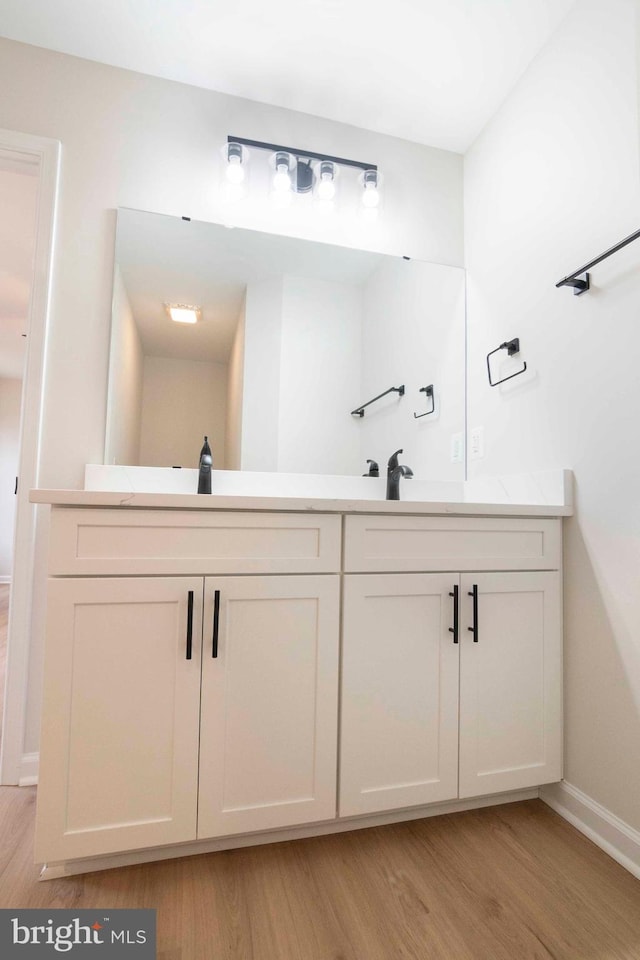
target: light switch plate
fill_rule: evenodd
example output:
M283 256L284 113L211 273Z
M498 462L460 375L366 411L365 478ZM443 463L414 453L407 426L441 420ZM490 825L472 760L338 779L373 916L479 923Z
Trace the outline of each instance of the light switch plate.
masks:
M472 428L470 433L469 450L469 456L471 460L478 460L484 458L484 428L481 426Z

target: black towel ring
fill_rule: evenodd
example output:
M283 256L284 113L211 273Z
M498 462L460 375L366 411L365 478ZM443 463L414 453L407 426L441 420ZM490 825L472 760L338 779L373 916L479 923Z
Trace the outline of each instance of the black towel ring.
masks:
M433 413L435 409L434 389L433 384L420 388L420 392L425 392L427 400L431 399L431 409L429 409L425 412L421 414L414 413L414 418L418 419Z
M489 353L486 358L489 383L492 387L496 386L525 372L527 368L527 363L523 360L523 368L499 380L493 381L491 375L490 357L501 350L506 349L509 357L519 353L520 348L519 343L519 338L515 338L507 342L503 342L500 346Z

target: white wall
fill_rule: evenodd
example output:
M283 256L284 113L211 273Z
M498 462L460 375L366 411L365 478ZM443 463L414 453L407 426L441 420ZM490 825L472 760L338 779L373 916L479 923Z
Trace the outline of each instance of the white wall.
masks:
M242 411L241 470L267 471L278 471L278 437L279 415L280 364L282 329L282 276L248 284L245 299L245 327Z
M354 475L365 472L360 460L357 426L348 412L360 401L360 367L362 352L362 293L360 285L286 275L283 282L282 333L280 373L278 453L278 470L285 472Z
M18 473L22 380L0 378L0 582L11 581L13 561L13 541L16 499L15 494L15 479Z
M187 468L197 468L204 435L208 436L213 456L214 468L225 469L225 448L227 381L227 365L218 363L161 357L145 356L144 361L143 390L140 436L140 463L147 466L181 466Z
M577 513L565 526L566 739L565 779L638 830L640 823L640 455L637 442L640 407L638 364L640 356L640 241L592 270L593 291L576 298L569 289L555 289L555 282L637 229L640 204L635 0L582 0L527 71L515 90L465 158L465 198L469 341L469 426L485 426L486 459L470 463L470 476L560 466L575 470ZM489 388L484 359L489 350L518 335L528 372L501 387Z
M245 321L246 301L245 296L239 311L235 335L229 359L228 370L227 414L226 427L226 468L230 470L240 470L242 439L242 402L244 383Z
M103 454L116 207L123 206L239 225L453 264L463 262L461 156L302 114L102 65L0 39L0 88L12 94L0 98L0 127L61 140L62 159L48 352L40 481L44 487L81 487L85 462L101 462ZM308 210L275 211L267 202L247 205L243 212L230 210L220 198L221 147L229 133L378 163L385 176L385 211L375 226L357 217L309 218ZM25 752L37 749L39 718L39 675L41 636L33 636L32 669ZM42 596L42 584L38 582L35 595Z
M464 431L465 403L465 374L464 369L465 333L464 272L460 269L399 259L383 263L365 283L361 397L356 403L364 403L391 387L405 386L404 397L392 393L367 409L363 418L356 420L363 469L367 459L377 460L383 474L390 455L402 447L400 462L409 465L420 480L461 480L464 466L451 463L451 434ZM414 413L424 413L431 405L419 388L434 384L435 410L433 414L415 419Z
M124 284L119 270L116 266L114 277L113 306L111 332L111 346L108 391L109 396L104 461L109 464L139 465L140 426L144 359L141 341Z

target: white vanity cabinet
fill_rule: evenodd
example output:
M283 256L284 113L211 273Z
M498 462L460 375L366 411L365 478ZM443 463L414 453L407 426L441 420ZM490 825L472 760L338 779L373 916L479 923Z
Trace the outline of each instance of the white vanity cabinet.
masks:
M198 839L251 832L335 818L336 808L339 629L339 576L298 576L206 578L205 588L198 826Z
M36 858L50 862L172 844L334 818L336 808L340 562L340 518L330 516L181 514L114 510L58 510L53 512L43 712L36 846ZM302 575L255 574L261 567L270 571L302 569ZM151 577L170 565L185 575ZM202 575L206 570L241 572L250 576ZM337 573L308 574L313 568ZM171 558L162 545L171 540Z
M421 805L457 797L458 775L458 646L453 644L447 627L451 622L451 576L444 574L345 575L343 627L341 699L341 765L339 810L341 817Z
M192 637L201 637L202 611L202 578L51 578L48 587L47 634L35 857L47 862L186 841L196 834L201 642L192 642L192 659L186 657L189 591L200 601L193 604Z
M330 830L426 813L431 805L522 790L561 778L561 691L560 520L542 518L344 513L244 511L60 504L51 511L48 601L36 856L50 870L95 869L100 857L129 862Z
M448 573L347 573L344 587L340 810L342 816L377 812L444 799L475 797L538 785L561 779L562 640L560 594L560 524L553 520L356 516L347 518L345 536L345 570L440 570Z
M473 797L533 786L560 780L562 776L562 656L561 581L559 571L509 572L463 574L460 578L460 663L459 798ZM475 617L472 595L475 589L477 597Z

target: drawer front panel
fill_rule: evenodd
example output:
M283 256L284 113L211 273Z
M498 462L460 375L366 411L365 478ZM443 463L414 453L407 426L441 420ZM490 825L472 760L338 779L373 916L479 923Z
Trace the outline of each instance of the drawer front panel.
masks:
M485 518L398 517L360 515L346 517L345 570L349 572L409 572L459 570L557 569L560 565L561 551L561 528L559 520Z
M53 508L51 521L50 575L220 574L225 573L313 573L336 572L340 571L340 517L327 515L224 513L195 513L160 511L106 510Z

